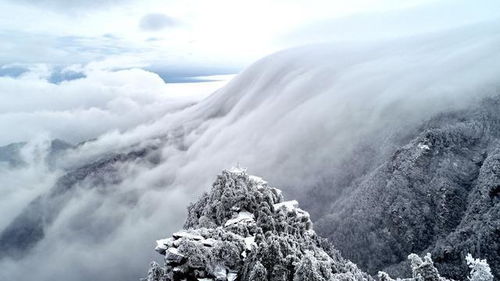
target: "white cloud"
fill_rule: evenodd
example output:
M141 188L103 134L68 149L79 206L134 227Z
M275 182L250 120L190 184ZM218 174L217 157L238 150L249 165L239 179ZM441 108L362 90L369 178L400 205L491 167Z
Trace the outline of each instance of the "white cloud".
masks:
M147 165L134 161L117 167L125 181L98 189L85 186L74 192L55 222L47 230L47 235L29 255L19 260L3 259L0 263L0 279L24 281L36 276L40 280L136 280L144 274L149 261L155 257L153 241L181 227L187 203L205 190L220 170L239 162L298 199L320 179L337 175L344 169L341 163L360 142L376 146L380 154L391 152L394 141L437 112L464 107L498 89L500 64L498 25L490 24L402 40L360 44L340 43L285 51L259 61L214 94L188 108L180 109L186 102L197 101L225 82L214 82L182 84L167 84L156 74L135 68L146 67L158 60L176 66L187 62L197 64L245 61L277 48L268 44L268 40L309 19L326 17L335 6L321 0L317 6L298 1L289 6L260 0L249 10L231 3L205 1L190 12L184 2L168 3L161 7L147 3L128 14L119 9L113 14L100 12L71 19L48 12L33 23L9 22L20 15L37 17L35 11L17 7L20 14L8 15L10 10L0 9L0 23L14 30L21 29L28 33L54 34L75 32L79 37L92 38L105 32L123 36L123 42L142 42L145 35L136 28L142 15L153 12L163 13L185 20L193 26L184 26L186 32L170 33L152 45L128 52L122 51L94 62L98 47L84 55L86 63L72 66L70 70L86 74L84 78L54 84L46 81L55 66L39 63L17 78L0 77L0 131L0 144L23 140L30 140L24 156L42 154L49 138L54 137L75 141L98 137L66 155L57 168L77 166L109 153L126 151L132 144L161 144L159 165ZM28 166L16 169L0 168L2 183L9 187L0 191L0 212L12 214L0 220L1 229L33 198L51 188L61 170L51 170L35 158L27 157ZM16 58L35 49L46 59L59 51L48 43L39 48L34 40ZM357 11L355 6L340 6L335 15L347 15ZM228 3L231 13L212 22L212 18L228 11L215 4ZM78 56L80 42L65 54ZM386 1L379 10L391 9Z
M201 65L242 67L265 55L291 46L308 44L322 40L345 40L368 37L375 39L392 35L407 36L419 32L454 27L499 16L496 1L492 0L481 0L471 4L467 1L432 0L420 1L369 0L343 1L320 0L311 2L303 0L287 1L280 0L270 1L259 0L250 2L221 0L211 1L188 0L182 1L147 0L143 1L109 1L114 4L90 10L78 4L84 1L71 1L73 9L65 9L65 1L45 1L38 5L16 4L12 1L0 2L0 33L7 43L0 45L0 63L12 63L16 62L62 64L86 63L117 55L153 58L157 61L177 66ZM172 19L183 23L175 28L164 28L154 34L154 40L150 40L152 32L145 32L138 25L160 28L173 23ZM417 5L432 7L419 17L394 17L395 13L410 15L416 10L426 10ZM47 2L57 5L62 9L39 11ZM435 11L446 11L441 15ZM67 12L76 10L80 13Z
M223 81L210 82L191 84L167 84L156 74L138 69L133 69L116 71L100 70L93 68L84 70L86 77L57 84L50 83L47 79L50 75L51 69L45 65L32 66L29 71L16 78L8 77L0 77L0 98L2 102L0 106L0 130L10 133L0 135L0 144L4 145L12 142L27 141L41 134L47 134L54 138L58 138L73 142L78 142L96 137L106 132L114 130L125 130L156 119L170 112L186 106L209 94L222 85ZM12 130L12 125L16 123L16 129Z
M135 162L117 166L124 178L123 182L97 189L83 188L76 192L53 224L47 228L47 235L29 255L18 261L5 260L0 263L0 279L24 281L34 275L40 280L136 280L144 274L149 260L156 257L152 249L154 240L181 227L186 205L207 188L218 172L238 162L285 190L288 195L301 200L305 191L325 177L335 177L343 172L342 159L356 156L353 150L360 144L376 146L378 156L391 152L395 142L435 113L469 106L482 97L497 93L500 64L498 25L473 27L449 33L442 33L400 41L392 41L381 44L341 44L316 46L285 51L259 61L214 94L193 106L179 111L168 113L155 121L124 132L110 132L70 153L65 160L67 165L73 166L99 155L126 150L132 144L153 142L161 145L161 164L147 165ZM88 102L114 114L129 115L120 111L122 100L112 94L114 90L124 92L124 98L132 100L138 111L150 112L151 102L156 100L156 94L142 92L163 89L157 79L142 71L131 70L126 72L89 74L85 86L73 81L60 85L63 89L70 86L100 92L97 96L91 93ZM54 110L71 105L69 101L43 105ZM74 124L83 129L87 126L86 121ZM32 275L26 276L24 269L29 267ZM116 110L112 105L116 100L119 105ZM92 119L98 124L103 123L99 118Z
M150 13L152 14L148 14L141 18L139 25L140 28L146 31L158 31L164 29L168 27L173 27L179 24L178 23L175 19L174 19L164 14L154 13Z

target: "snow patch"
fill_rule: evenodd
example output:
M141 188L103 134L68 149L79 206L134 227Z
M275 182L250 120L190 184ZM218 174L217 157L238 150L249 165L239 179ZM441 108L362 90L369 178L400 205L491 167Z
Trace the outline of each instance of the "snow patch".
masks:
M228 170L227 171L234 174L245 174L247 169L246 168L242 168L238 166L237 167L233 167Z
M224 266L220 265L216 265L214 269L213 274L216 278L218 280L226 280L227 278L227 270Z
M254 216L253 214L246 211L241 211L243 212L239 212L236 218L228 219L230 220L226 221L225 226L226 227L234 224L243 223L247 224L256 221L254 220Z
M165 250L166 251L168 247L172 245L173 239L171 238L168 238L164 239L156 240L157 245L155 248L155 250L161 254L165 254Z
M287 201L279 203L273 205L275 209L276 210L277 210L283 207L288 211L292 211L298 208L299 205L297 201L295 200L290 200L292 201Z
M418 147L419 149L424 150L430 150L430 149L429 145L420 143L419 142Z
M178 232L174 232L172 236L176 239L185 238L193 240L203 240L203 237L199 235L194 234L184 231L180 231Z
M267 185L267 181L264 180L260 177L252 175L249 175L250 182L251 180L252 182L260 187L263 187Z
M211 247L216 243L216 240L211 238L209 238L201 241L204 246Z
M255 237L253 236L248 236L250 237L245 237L244 240L246 249L250 251L252 250L252 246L258 247L257 246L257 244L255 242Z
M233 272L229 272L227 275L227 281L235 281L237 278L237 273Z

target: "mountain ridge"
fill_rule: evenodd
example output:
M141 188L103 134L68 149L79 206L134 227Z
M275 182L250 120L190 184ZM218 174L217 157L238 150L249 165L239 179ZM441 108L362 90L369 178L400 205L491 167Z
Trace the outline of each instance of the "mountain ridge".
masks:
M188 207L188 215L183 229L173 233L171 237L158 240L155 250L164 256L164 265L152 261L147 277L142 281L283 281L375 281L372 277L362 271L352 262L343 258L339 252L326 240L316 235L308 213L299 208L297 200L286 201L279 189L270 186L262 178L247 174L245 169L233 168L223 171L218 175L209 192L203 194L199 200ZM404 280L409 281L450 281L440 276L429 253L422 258L414 254L409 254L408 259L411 263L412 277ZM475 259L469 253L465 259L471 270L470 281L493 281L491 269L485 260ZM378 272L379 281L395 281L385 272ZM460 280L465 280L465 274Z

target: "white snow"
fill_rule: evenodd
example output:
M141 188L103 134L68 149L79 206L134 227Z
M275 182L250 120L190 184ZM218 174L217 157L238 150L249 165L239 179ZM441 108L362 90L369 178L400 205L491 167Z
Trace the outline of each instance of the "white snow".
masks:
M246 173L246 168L242 168L238 166L237 167L233 167L228 170L227 171L231 173L238 174L242 174Z
M282 190L277 188L273 188L273 189L279 197L280 196L282 195Z
M171 247L172 248L168 248L167 251L168 252L175 255L181 255L179 252L177 248Z
M485 259L474 259L470 253L466 256L466 261L469 266L471 270L469 280L472 281L493 281L494 279L493 275L492 275L490 266L489 265Z
M305 217L309 218L310 216L308 212L303 210L297 206L299 205L297 201L295 200L290 200L292 201L287 201L279 203L273 205L276 211L282 208L285 208L286 211L295 213L298 217Z
M211 247L215 244L216 240L215 240L211 238L207 238L209 239L205 239L201 241L203 245Z
M267 185L267 181L264 180L260 177L252 175L249 175L250 182L251 180L252 182L260 187L265 187L263 186Z
M176 232L172 235L175 239L184 238L185 238L193 240L203 240L203 237L199 235L191 233L184 231L178 231L180 232Z
M157 251L161 250L165 250L169 247L166 245L171 245L173 239L171 238L168 238L164 239L156 240L157 245L155 249Z
M227 281L232 281L236 280L237 276L237 273L233 272L229 272L227 275Z
M222 279L222 280L227 278L227 269L223 266L219 264L217 265L216 265L214 269L213 274L216 278L217 279Z
M239 212L236 218L229 219L225 224L226 227L231 225L241 223L245 223L247 224L251 222L254 222L254 216L253 214L246 211L241 211L243 212Z
M310 216L310 214L306 211L303 210L299 208L297 208L296 211L297 211L297 215L301 217L305 217L309 218Z
M315 231L312 229L310 229L308 230L304 233L310 237L312 237L316 235Z
M430 149L429 145L420 143L419 142L418 147L419 149L424 150L430 150Z
M292 211L298 208L299 205L297 201L295 200L290 200L292 201L287 201L279 203L273 205L276 210L277 210L283 207L287 210L290 211Z
M247 250L251 250L252 248L252 246L257 246L257 244L255 242L255 238L254 236L244 237L245 246Z

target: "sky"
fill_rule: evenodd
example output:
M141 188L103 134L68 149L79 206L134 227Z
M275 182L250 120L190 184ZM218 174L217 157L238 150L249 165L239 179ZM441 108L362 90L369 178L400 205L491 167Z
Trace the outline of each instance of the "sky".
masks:
M28 64L45 64L62 69L71 66L88 66L103 69L118 69L138 67L157 72L165 81L180 82L191 76L237 73L259 58L285 48L314 43L319 41L365 39L369 37L381 38L455 27L471 22L484 21L498 16L496 0L471 1L395 0L357 0L353 1L329 0L308 1L304 0L244 1L218 0L211 1L189 0L144 0L140 1L126 0L90 1L76 0L0 0L0 65L4 66L0 74L15 76ZM412 10L412 17L405 17L405 10ZM427 16L423 22L419 12ZM432 10L434 15L429 16L428 10ZM359 21L360 16L367 22Z

